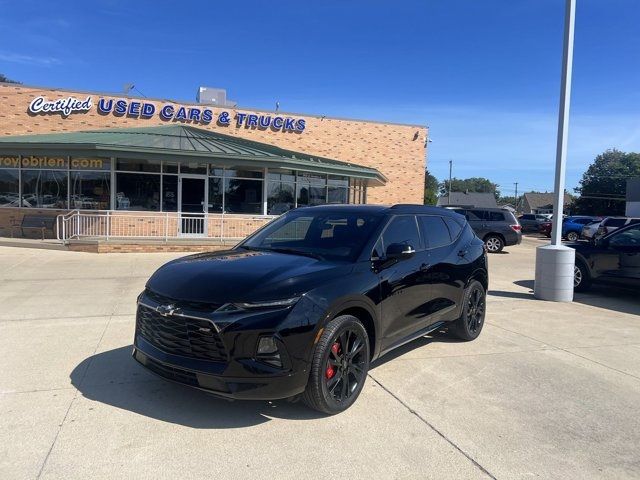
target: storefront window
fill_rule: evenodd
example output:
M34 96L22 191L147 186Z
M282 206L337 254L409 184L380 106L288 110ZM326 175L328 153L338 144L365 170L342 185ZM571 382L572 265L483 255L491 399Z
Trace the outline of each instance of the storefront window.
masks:
M157 211L160 209L160 175L155 175L117 173L116 180L116 209L121 210L134 210Z
M209 204L208 211L211 213L221 213L223 210L223 197L224 183L222 178L214 177L209 177Z
M274 181L268 181L267 190L267 213L270 215L280 215L294 208L295 206L295 183Z
M45 169L66 170L68 167L68 160L66 156L22 156L20 162L21 167L24 169Z
M178 175L162 175L162 210L164 211L173 212L177 211L178 191Z
M71 208L76 209L83 209L104 210L109 209L110 203L110 173L106 172L81 172L77 171L70 174Z
M68 175L66 171L49 170L22 170L22 207L67 209Z
M233 167L224 169L224 176L227 177L252 178L263 178L263 169L240 169Z
M140 172L161 172L161 160L138 159L134 159L118 158L116 162L116 169L121 171Z
M260 180L254 180L231 178L225 178L225 213L243 213L262 214L262 190L263 182Z
M340 204L344 204L349 203L349 181L348 177L334 176L329 176L328 181L328 198L327 203Z
M19 169L8 169L0 168L0 207L19 207Z
M181 163L180 170L181 173L197 174L201 174L206 175L207 173L207 163L190 162L192 163Z
M172 173L177 174L178 172L179 164L176 162L168 162L164 161L162 165L162 169L163 173Z
M326 203L327 198L326 183L326 177L322 175L303 173L299 172L297 180L297 206L317 205Z

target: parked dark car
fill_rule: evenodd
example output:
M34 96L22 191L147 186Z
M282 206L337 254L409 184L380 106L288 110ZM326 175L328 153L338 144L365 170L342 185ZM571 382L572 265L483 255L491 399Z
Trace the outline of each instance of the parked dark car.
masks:
M538 232L540 228L540 224L546 222L550 220L550 216L543 214L524 214L517 218L521 226L523 232Z
M276 219L230 250L192 255L167 263L153 274L138 300L133 358L157 375L231 399L279 399L301 395L308 406L332 415L351 406L363 388L370 362L399 346L442 327L462 340L473 340L479 335L484 323L488 274L485 248L462 216L441 208L420 206L326 206L295 209Z
M552 225L552 221L550 219L539 224L539 233L544 234L547 238L551 238Z
M631 224L640 223L640 218L624 217L607 217L602 220L594 237L596 239L600 238L618 229Z
M493 253L501 252L505 246L518 245L522 240L521 227L518 221L513 214L508 209L492 208L477 208L445 207L464 216L478 237L483 240L487 248L488 252Z
M585 291L594 283L603 283L640 290L640 223L635 223L617 230L593 242L585 242L566 244L576 250L576 255L574 273L574 287L576 291Z

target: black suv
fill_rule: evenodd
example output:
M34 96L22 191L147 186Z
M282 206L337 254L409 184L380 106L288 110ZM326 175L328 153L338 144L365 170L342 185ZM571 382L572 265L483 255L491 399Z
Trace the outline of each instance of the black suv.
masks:
M484 241L489 253L498 253L502 251L505 246L517 245L521 243L522 239L521 227L515 216L508 209L494 208L475 208L445 207L464 216L478 237Z
M354 402L363 387L370 362L397 347L443 327L462 340L474 340L483 328L488 277L486 251L463 217L442 208L406 205L391 206L343 206L303 207L280 216L229 251L191 255L168 263L154 273L138 300L133 357L150 370L163 377L228 398L245 399L279 399L301 395L308 405L329 415L344 410Z

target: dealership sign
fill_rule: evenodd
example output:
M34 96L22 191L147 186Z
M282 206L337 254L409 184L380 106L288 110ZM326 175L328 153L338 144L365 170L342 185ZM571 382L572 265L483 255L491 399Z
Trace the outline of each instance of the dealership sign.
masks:
M238 112L232 115L230 111L222 111L217 115L209 108L194 106L186 106L167 103L159 107L154 103L135 101L127 99L110 99L100 98L97 103L97 112L101 115L112 115L117 117L148 119L158 116L162 121L168 121L207 125L215 121L220 126L233 126L237 128L258 129L300 133L306 129L306 119L267 114L258 115ZM85 113L91 110L93 106L93 102L90 96L83 99L72 97L54 100L48 100L43 96L39 96L30 103L28 110L30 114L59 114L64 118L75 113Z

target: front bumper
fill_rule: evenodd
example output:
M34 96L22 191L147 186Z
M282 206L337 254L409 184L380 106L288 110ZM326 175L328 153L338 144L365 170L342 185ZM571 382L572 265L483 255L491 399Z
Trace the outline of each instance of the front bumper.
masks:
M136 324L136 330L132 355L135 360L154 373L166 379L206 391L218 396L231 399L275 400L294 396L304 391L308 379L310 358L316 327L315 322L309 322L309 312L313 309L306 298L291 308L241 313L232 318L227 315L220 321L214 316L211 321L201 317L195 318L187 310L179 310L186 315L149 316L150 298L143 293L139 300ZM270 365L256 356L257 342L263 335L275 338L282 361L280 366ZM198 329L192 326L181 332L184 327L178 320L185 322L194 320ZM213 326L212 331L202 334L198 332L204 326Z
M230 377L186 369L181 367L175 363L166 363L150 355L138 347L134 347L132 354L134 359L153 373L165 379L205 391L216 396L228 399L247 400L274 400L291 397L303 392L306 385L307 377L303 374L288 373L280 376L247 378L248 377Z

